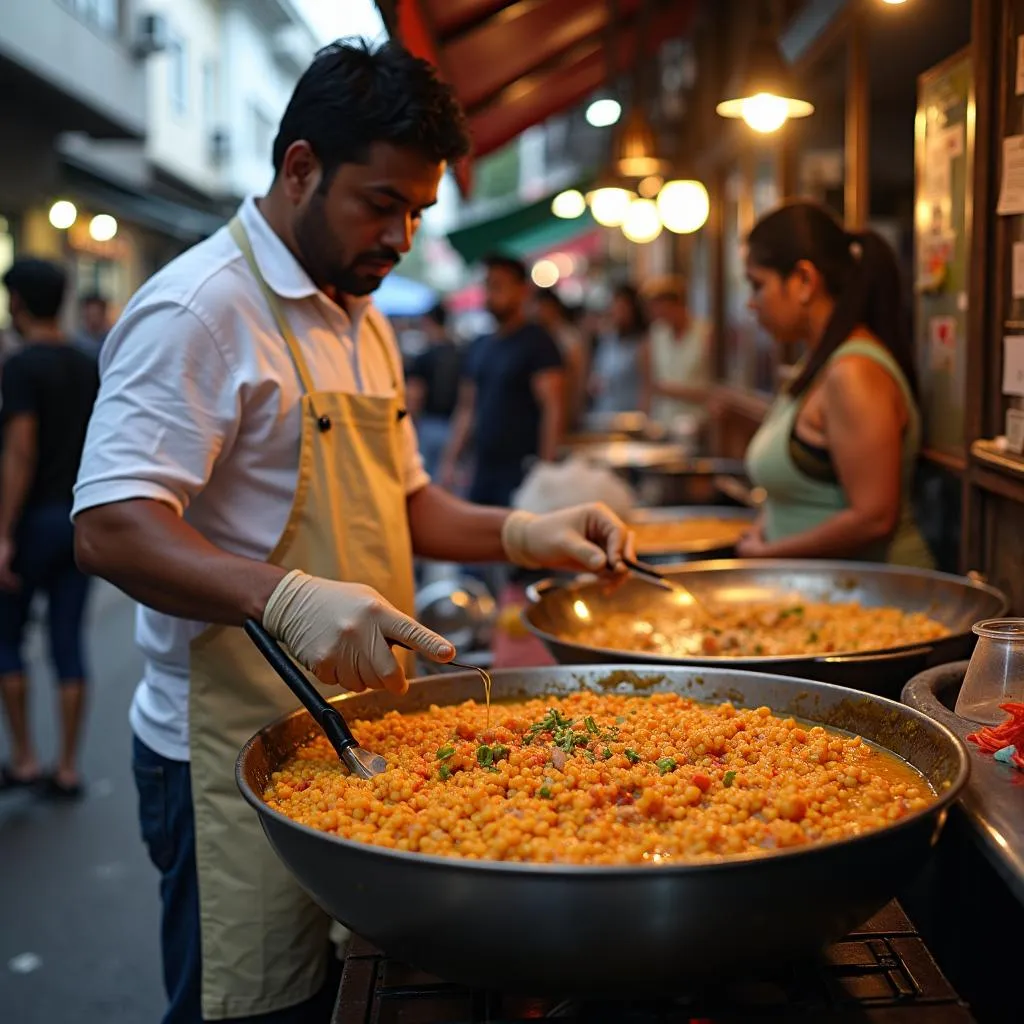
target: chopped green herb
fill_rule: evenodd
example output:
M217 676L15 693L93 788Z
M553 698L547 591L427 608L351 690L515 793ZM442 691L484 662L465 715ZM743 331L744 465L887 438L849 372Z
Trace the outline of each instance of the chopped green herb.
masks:
M592 716L588 716L583 720L587 731L595 735L600 735L600 730Z
M658 759L655 763L662 775L672 771L676 768L676 761L670 757L663 757Z
M452 776L452 772L448 765L442 765L439 770L439 779L446 780Z
M485 744L478 747L476 756L479 764L486 767L493 764L494 756L492 748Z
M584 755L590 763L596 760L594 753L588 749L584 751Z
M817 631L811 631L808 636L808 642L813 644L819 642L819 635Z
M609 747L605 746L602 751L602 757L606 760L612 758L612 752Z
M492 746L493 759L495 762L500 760L507 759L510 753L510 748L502 744L496 744Z
M754 648L754 654L759 656L764 654L764 648L762 644L756 644Z
M550 788L546 784L539 789L539 796L545 799L550 799L552 795Z
M632 763L636 763L640 761L641 757L636 751L631 748L627 748L624 752L627 759Z
M731 770L726 772L723 778L723 784L726 789L732 787L736 777L737 771Z
M624 716L617 716L615 719L616 724L623 724L626 720Z
M448 759L454 755L455 749L453 746L447 745L437 749L437 759L443 761Z
M498 770L495 766L491 765L483 765L483 770L491 773L498 774Z

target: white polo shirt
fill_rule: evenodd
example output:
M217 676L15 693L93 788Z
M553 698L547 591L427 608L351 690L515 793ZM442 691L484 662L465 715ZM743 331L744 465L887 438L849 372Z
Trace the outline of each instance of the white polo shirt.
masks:
M101 385L88 433L75 492L74 515L94 506L145 497L168 503L211 542L229 552L263 561L272 551L287 521L296 486L301 424L301 389L291 358L258 285L226 227L161 269L130 301L103 346L100 359ZM392 373L402 373L401 359L390 325L369 300L349 300L350 315L320 292L250 199L241 206L240 217L250 237L257 262L270 288L279 296L318 390L385 395L394 394ZM145 657L145 670L131 706L130 720L135 733L148 746L169 759L188 760L188 690L189 644L207 625L138 608L135 637ZM410 416L403 421L406 491L411 494L427 484ZM383 345L367 323L371 318L389 351L390 365Z

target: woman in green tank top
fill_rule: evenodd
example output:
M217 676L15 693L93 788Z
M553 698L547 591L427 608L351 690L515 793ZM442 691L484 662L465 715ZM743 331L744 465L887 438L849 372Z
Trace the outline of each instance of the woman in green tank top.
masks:
M792 202L768 214L756 224L748 239L747 274L752 290L750 305L762 326L782 345L804 343L807 353L790 385L776 401L746 452L748 475L767 495L757 527L739 542L738 553L745 557L806 558L848 558L930 568L933 559L912 517L910 494L921 433L912 350L896 255L876 232L848 233L826 209L810 202Z

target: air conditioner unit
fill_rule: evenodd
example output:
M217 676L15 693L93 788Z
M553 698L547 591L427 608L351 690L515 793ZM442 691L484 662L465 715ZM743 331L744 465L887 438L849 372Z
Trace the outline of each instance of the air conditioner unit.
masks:
M144 13L139 16L137 23L137 30L133 48L136 57L143 59L168 48L170 37L170 31L167 19L164 15L157 13Z
M227 160L230 154L230 135L228 130L223 128L219 128L212 131L210 137L210 159L216 165L221 165Z

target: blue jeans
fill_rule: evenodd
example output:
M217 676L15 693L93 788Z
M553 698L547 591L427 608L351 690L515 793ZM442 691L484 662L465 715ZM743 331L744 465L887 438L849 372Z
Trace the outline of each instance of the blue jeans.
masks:
M139 816L142 836L151 860L160 873L161 921L161 943L164 983L169 1003L162 1024L201 1024L201 962L198 883L195 858L195 834L189 763L165 759L133 736L133 770L139 798ZM332 968L323 989L313 998L294 1007L258 1016L232 1019L223 1024L328 1024L339 982L338 961L330 955Z
M15 592L0 591L0 674L22 673L24 668L21 650L33 598L37 590L47 594L50 650L58 683L76 683L84 681L86 673L83 662L82 627L90 580L77 569L74 556L74 530L70 517L71 505L56 503L27 507L15 534L15 554L11 569L21 580L20 588Z

